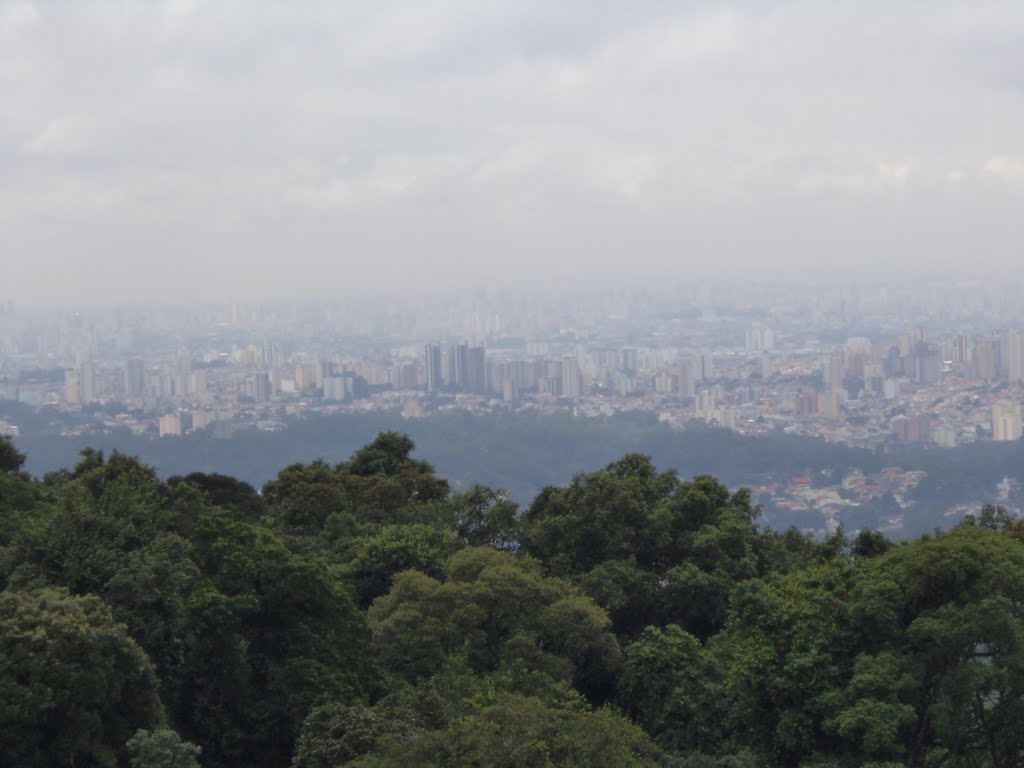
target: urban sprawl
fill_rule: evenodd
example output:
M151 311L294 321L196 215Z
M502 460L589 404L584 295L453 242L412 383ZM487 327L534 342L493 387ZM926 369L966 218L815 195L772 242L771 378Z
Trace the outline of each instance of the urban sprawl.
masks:
M945 447L981 440L1017 440L1020 436L1024 373L1024 330L996 324L1015 320L1016 303L977 286L882 288L716 288L700 286L659 295L629 290L571 298L549 295L527 298L482 296L438 310L436 306L315 304L226 306L201 309L146 309L32 314L6 304L0 314L0 398L92 418L69 420L67 430L76 434L121 429L165 439L201 429L226 437L240 428L282 429L290 418L347 412L399 411L410 420L453 409L477 412L569 410L584 418L641 410L678 429L695 419L751 435L781 430L870 448L892 443L930 443ZM19 426L6 420L0 429L15 435Z

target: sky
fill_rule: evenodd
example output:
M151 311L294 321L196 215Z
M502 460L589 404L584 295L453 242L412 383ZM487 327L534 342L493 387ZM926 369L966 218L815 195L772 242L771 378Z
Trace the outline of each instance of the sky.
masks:
M31 305L350 297L383 292L427 295L488 285L549 281L560 285L651 284L704 280L905 279L928 275L1002 280L1024 276L1024 1L747 2L737 3L610 1L336 2L0 0L0 298Z

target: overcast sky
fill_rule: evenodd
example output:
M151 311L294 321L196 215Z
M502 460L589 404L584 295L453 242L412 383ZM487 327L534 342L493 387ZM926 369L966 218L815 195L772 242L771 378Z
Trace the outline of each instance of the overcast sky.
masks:
M613 2L126 2L0 2L0 298L39 303L343 296L393 285L400 292L509 280L663 282L735 274L742 278L989 273L993 281L1024 273L1024 1L1004 2Z

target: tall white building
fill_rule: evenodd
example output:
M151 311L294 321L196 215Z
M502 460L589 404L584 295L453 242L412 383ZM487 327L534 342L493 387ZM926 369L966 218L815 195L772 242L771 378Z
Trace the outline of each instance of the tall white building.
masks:
M694 397L695 393L695 387L694 364L692 359L688 358L683 358L677 362L679 388L678 393L680 397L685 399Z
M94 402L98 399L98 395L96 383L96 374L92 363L87 361L83 363L79 371L79 395L83 403L90 403Z
M754 353L768 351L774 349L774 334L772 330L760 323L756 323L746 331L746 349L747 353Z
M159 433L159 437L172 436L181 436L182 432L181 416L177 413L171 413L160 417L158 421Z
M126 361L125 368L125 394L129 396L142 396L145 386L145 366L143 360L137 358L133 358Z
M567 356L563 359L562 372L562 396L571 399L577 399L580 395L580 371L577 357L573 356Z
M73 405L77 405L81 403L81 396L78 371L74 369L69 369L65 371L64 384L64 396L67 403Z
M1011 381L1018 381L1024 379L1024 334L1015 330L1006 330L999 333L1000 349L1000 372L1003 376Z
M427 344L425 348L425 366L427 390L431 392L436 392L441 389L442 379L442 356L440 344Z
M993 405L992 412L992 423L993 439L997 441L1013 441L1019 439L1022 435L1022 408L1019 402L1002 401Z

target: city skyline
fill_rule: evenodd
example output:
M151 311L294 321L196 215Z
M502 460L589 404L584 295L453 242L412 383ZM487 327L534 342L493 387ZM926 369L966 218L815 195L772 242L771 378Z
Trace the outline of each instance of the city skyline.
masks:
M451 410L505 414L523 409L601 417L617 412L646 411L679 430L695 419L752 435L781 430L862 446L924 442L946 447L983 440L1015 440L1020 434L1018 413L1024 394L1024 312L1011 285L946 285L820 289L801 285L773 291L755 284L692 285L688 292L613 291L586 296L467 296L439 303L428 298L390 308L323 304L227 305L169 310L113 309L52 314L24 313L8 303L0 308L0 401L21 403L75 423L75 430L127 429L139 435L178 435L203 428L228 436L237 428L283 427L288 420L338 412L400 413L405 418L426 418Z

